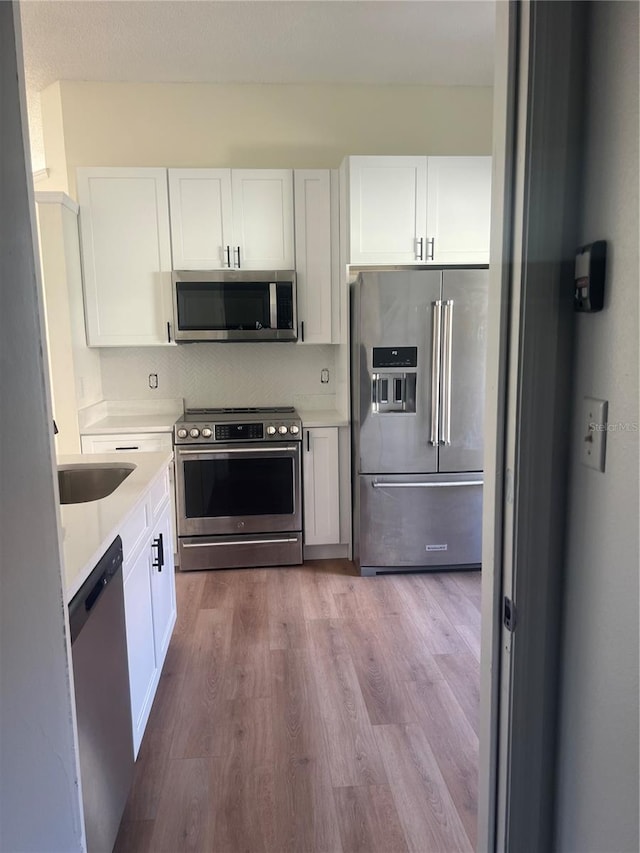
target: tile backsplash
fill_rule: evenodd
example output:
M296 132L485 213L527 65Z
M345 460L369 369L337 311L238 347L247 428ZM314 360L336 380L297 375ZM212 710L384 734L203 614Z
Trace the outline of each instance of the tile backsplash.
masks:
M313 408L319 408L324 397L328 408L333 407L335 396L335 347L329 345L307 346L285 343L202 343L163 348L101 348L102 387L105 399L119 400L182 397L187 407L207 406L300 405L301 398L308 397L313 400ZM149 388L149 374L157 374L158 388ZM329 383L321 383L321 370L329 369Z

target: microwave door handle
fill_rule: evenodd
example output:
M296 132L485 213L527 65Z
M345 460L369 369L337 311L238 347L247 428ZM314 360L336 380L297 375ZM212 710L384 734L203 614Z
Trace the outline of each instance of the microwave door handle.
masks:
M269 285L269 297L270 319L270 329L278 329L277 304L277 286L275 282L271 282Z

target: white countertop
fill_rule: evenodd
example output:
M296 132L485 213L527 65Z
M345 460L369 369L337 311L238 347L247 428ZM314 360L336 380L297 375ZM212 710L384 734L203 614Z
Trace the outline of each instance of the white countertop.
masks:
M350 422L335 409L328 409L320 410L306 409L298 407L298 412L305 428L336 427L348 427Z
M173 426L182 413L146 413L126 415L118 414L109 415L82 428L82 435L95 435L125 433L135 434L144 433L159 433L172 432Z
M59 456L56 463L60 466L71 465L88 466L103 463L131 464L135 466L132 472L111 495L96 501L61 506L61 531L64 565L65 590L67 601L71 600L117 535L123 523L137 506L143 501L150 486L156 478L161 477L174 456L171 451L148 453L119 453L115 458L114 454L70 455Z
M105 400L82 409L78 414L81 435L97 435L121 433L171 432L174 424L182 414L184 409L184 400L180 399L134 400Z

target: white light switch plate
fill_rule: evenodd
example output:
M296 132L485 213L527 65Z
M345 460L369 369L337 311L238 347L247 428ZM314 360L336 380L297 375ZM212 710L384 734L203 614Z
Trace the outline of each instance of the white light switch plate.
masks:
M584 397L582 405L582 411L580 422L581 459L582 464L600 471L605 472L605 456L607 425L607 413L608 405L607 401Z

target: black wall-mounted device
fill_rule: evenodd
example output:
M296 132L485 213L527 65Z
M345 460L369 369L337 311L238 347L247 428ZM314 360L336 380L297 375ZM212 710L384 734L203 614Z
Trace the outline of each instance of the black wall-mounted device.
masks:
M600 240L581 247L576 254L575 274L574 306L576 311L587 312L594 312L602 310L604 303L604 290L606 259L606 241Z

